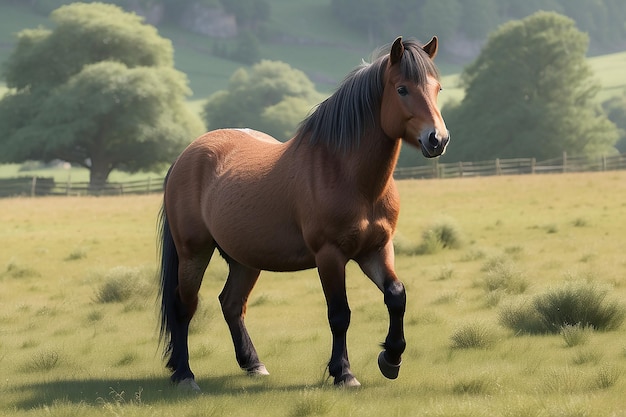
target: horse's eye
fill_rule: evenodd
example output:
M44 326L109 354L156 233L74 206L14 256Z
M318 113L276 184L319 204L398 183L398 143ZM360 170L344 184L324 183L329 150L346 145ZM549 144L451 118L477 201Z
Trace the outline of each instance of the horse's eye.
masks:
M405 86L401 86L397 88L397 91L400 96L405 96L409 94L408 90Z

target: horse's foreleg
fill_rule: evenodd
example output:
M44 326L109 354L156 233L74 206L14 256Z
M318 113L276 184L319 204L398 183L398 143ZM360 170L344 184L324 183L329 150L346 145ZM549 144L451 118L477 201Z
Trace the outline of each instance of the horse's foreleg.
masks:
M404 286L398 279L393 269L394 256L392 243L390 241L381 251L362 258L357 261L364 272L381 290L384 295L384 301L389 313L389 330L383 345L384 349L380 354L378 360L379 367L384 376L391 379L397 378L401 362L401 356L405 349L406 343L404 336L403 323L406 305L406 295Z
M388 333L383 345L384 349L379 356L378 361L379 367L384 376L391 379L397 378L401 361L401 356L405 349L406 343L404 336L403 324L406 302L406 295L404 286L399 280L390 280L384 284L384 301L388 309L390 320Z
M259 359L258 355L245 326L244 320L246 312L248 298L260 274L259 270L248 268L229 259L229 265L230 271L225 285L219 297L223 314L229 328L233 342L235 351L236 359L240 367L250 375L267 375L269 374L264 365Z
M328 365L329 373L334 379L334 385L353 387L361 385L351 372L347 349L347 331L350 323L351 313L347 300L345 278L345 266L347 262L341 253L333 248L326 248L316 254L316 261L328 309L328 319L332 335L332 346L331 357Z

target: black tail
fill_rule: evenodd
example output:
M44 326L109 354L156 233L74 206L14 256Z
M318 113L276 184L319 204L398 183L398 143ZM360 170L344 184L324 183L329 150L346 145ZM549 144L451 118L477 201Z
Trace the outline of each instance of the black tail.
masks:
M164 344L164 357L170 356L172 352L172 332L173 326L176 326L176 314L175 310L176 296L176 291L178 284L178 270L179 260L165 211L164 205L159 213L159 232L160 260L160 286L159 295L161 299L160 318L160 339Z

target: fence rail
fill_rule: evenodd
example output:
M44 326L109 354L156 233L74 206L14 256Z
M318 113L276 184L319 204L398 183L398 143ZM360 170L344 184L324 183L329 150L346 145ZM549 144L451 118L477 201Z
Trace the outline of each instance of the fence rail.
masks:
M107 195L148 194L162 191L163 178L147 179L113 183L108 183L99 189L95 190L90 187L88 182L55 182L53 178L39 177L26 177L0 179L0 197L19 196L66 196L89 195Z
M393 175L396 179L419 178L427 179L432 178L445 178L483 176L535 174L602 171L619 170L626 170L626 153L612 156L604 156L596 158L582 157L569 157L565 152L562 157L538 162L533 158L498 159L489 161L446 163L439 163L436 159L432 165L407 168L397 168Z
M511 175L583 172L626 170L626 154L622 154L595 158L583 157L571 157L564 153L561 157L539 162L532 158L499 159L487 161L448 163L439 163L436 159L431 165L406 168L397 168L393 175L397 179L421 179ZM0 179L0 197L18 196L73 195L110 195L145 194L161 192L163 181L162 177L114 183L108 183L103 187L97 190L90 189L88 182L55 182L53 178L25 176L16 178Z

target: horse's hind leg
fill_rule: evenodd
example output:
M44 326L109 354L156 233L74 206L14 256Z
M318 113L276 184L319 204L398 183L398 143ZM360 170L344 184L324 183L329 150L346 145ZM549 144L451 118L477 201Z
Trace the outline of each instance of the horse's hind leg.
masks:
M184 257L180 259L178 273L178 286L176 292L175 307L177 326L172 326L172 335L171 356L166 366L173 371L171 380L184 388L188 386L190 390L199 391L199 387L194 381L194 375L189 366L189 351L188 344L189 326L198 306L198 294L204 273L212 255L213 249L200 253L191 258Z
M223 314L230 331L234 345L236 358L239 365L243 370L247 371L249 375L268 375L266 368L259 360L258 355L247 331L244 321L247 305L248 297L257 281L260 274L259 270L249 268L229 259L228 261L230 270L226 283L219 297Z

